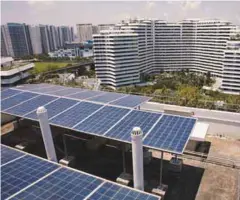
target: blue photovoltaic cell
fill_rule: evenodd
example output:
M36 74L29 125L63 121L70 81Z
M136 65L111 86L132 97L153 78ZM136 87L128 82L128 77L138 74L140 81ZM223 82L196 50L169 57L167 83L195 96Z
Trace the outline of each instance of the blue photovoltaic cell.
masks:
M6 90L10 88L10 86L1 86L1 91L2 91Z
M102 135L103 134L110 128L115 124L125 115L131 110L128 109L120 108L109 106L107 106L97 112L74 128L75 129L82 132L89 133L93 133Z
M184 149L186 142L187 142L196 121L196 119L192 118L182 117L178 116L164 115L143 141L143 144L147 146L154 147L158 149L163 149L169 151L171 151L177 153L182 153Z
M87 100L99 102L106 103L116 100L122 97L126 96L126 94L115 93L107 92L107 93L100 96L90 98Z
M97 110L102 107L102 105L85 102L80 102L80 103L72 108L61 114L51 119L50 122L51 124L55 124L61 126L71 128L79 122L81 121Z
M61 98L45 106L48 112L48 117L49 119L58 114L61 112L62 112L75 104L77 104L79 101L69 99ZM24 117L27 117L25 118L36 119L34 120L38 119L36 112L36 110L35 110Z
M17 115L22 116L38 108L39 107L44 105L54 100L54 99L58 99L56 97L44 95L41 95L33 99L27 101L19 105L6 110L6 113L14 115Z
M22 102L30 99L37 96L37 94L35 94L28 92L23 92L25 93L16 94L18 95L9 98L2 101L1 102L1 109L2 111L7 109L18 104L22 103Z
M72 94L80 92L85 91L85 89L75 88L69 88L65 87L66 89L58 91L54 91L48 92L48 94L60 96L65 96L69 95L68 96Z
M9 197L22 189L36 181L59 167L59 166L53 164L44 160L27 155L15 161L5 165L1 167L1 199L5 199Z
M78 99L82 100L80 99L85 99L95 96L103 94L105 94L105 92L97 91L93 91L87 90L89 91L86 91L70 95L68 95L66 96L73 98Z
M7 90L1 91L1 99L4 99L12 96L18 94L22 92L22 91L10 89L5 89Z
M33 199L44 200L48 199L57 200L82 200L86 197L103 182L102 180L89 175L84 174L80 172L76 172L72 170L61 168L52 174L20 193L14 197L14 200L21 199Z
M150 194L143 193L132 189L108 182L106 182L91 195L88 199L91 200L125 200L123 199L130 200L157 200L161 198L154 196Z
M109 104L122 106L129 107L135 107L144 102L148 101L150 99L149 97L134 95L129 95L125 97L115 101L114 101Z
M8 163L8 162L20 157L24 155L24 153L20 152L4 146L2 144L1 146L1 165Z
M108 132L107 133L105 136L112 138L128 141L131 141L131 133L132 129L136 126L141 128L143 132L144 136L149 131L159 118L162 115L160 114L155 113L140 111L134 110L129 114L124 118L124 119Z

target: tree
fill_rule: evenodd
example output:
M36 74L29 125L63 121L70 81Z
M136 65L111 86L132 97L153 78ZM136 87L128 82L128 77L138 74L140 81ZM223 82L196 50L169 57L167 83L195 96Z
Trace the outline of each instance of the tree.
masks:
M183 85L179 87L177 91L177 95L180 99L180 101L181 105L192 106L196 106L199 98L200 98L200 96L199 89L197 87L185 85Z
M211 74L209 70L206 75L206 84L209 85L210 85L211 81Z

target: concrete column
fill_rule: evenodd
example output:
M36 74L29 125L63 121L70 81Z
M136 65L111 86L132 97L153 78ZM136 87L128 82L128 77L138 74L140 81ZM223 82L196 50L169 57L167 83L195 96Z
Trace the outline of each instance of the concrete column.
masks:
M132 142L132 156L133 168L133 172L134 188L141 190L144 190L144 185L143 166L143 151L142 138L143 134L141 128L137 127L134 127L131 134Z
M58 162L57 159L54 145L51 131L48 119L47 109L46 109L43 107L39 107L37 110L37 117L38 115L41 130L42 136L44 143L47 156L48 160L56 162Z

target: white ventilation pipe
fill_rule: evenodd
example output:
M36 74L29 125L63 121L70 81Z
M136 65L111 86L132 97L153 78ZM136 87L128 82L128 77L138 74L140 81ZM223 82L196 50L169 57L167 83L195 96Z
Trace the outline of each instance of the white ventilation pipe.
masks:
M42 136L44 143L47 156L48 160L55 162L57 162L57 159L54 145L51 131L48 119L47 109L46 109L43 107L39 107L37 110L37 117L38 115L41 130Z
M144 186L143 167L143 151L142 138L143 134L141 128L139 127L134 127L131 134L132 142L132 154L133 170L133 174L134 188L141 190L144 190Z

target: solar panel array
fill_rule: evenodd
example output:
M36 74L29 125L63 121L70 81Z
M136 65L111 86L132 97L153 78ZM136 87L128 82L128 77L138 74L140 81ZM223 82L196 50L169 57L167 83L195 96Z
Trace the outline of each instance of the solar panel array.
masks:
M148 133L149 131L161 116L163 114L147 112L135 110L134 110L128 115L120 122L110 130L104 135L110 138L114 138L119 140L131 142L131 132L133 127L141 127L142 130L144 135Z
M23 92L25 93L16 94L18 95L10 96L9 98L1 100L1 110L5 110L17 105L24 102L37 96L38 96L37 94L28 92Z
M33 120L38 120L36 113L36 109L40 106L45 106L48 111L49 122L53 125L89 134L107 138L129 143L131 142L131 131L133 127L137 126L141 128L144 134L143 141L144 146L173 153L182 154L192 130L197 119L192 118L168 115L131 109L124 107L113 106L84 101L84 100L69 99L64 97L63 98L56 96L44 95L36 93L26 92L22 92L16 95L10 88L8 92L4 93L6 98L1 101L2 108L1 112ZM92 95L94 93L87 91L76 92L79 96L84 93ZM42 88L51 88L56 86L43 85ZM62 88L58 91L65 91Z
M110 128L115 124L130 111L129 109L112 107L111 106L107 106L100 110L96 113L85 120L81 123L74 127L74 129L79 131L82 132L89 133L93 133L98 135L102 135L103 134Z
M144 145L152 148L165 150L170 152L174 152L183 153L184 148L187 143L190 134L196 122L196 119L192 118L176 116L167 115L163 115L163 116L160 120L153 128L143 141Z
M10 149L6 147L1 145L1 165L3 165L9 162L10 161L17 159L20 157L21 157L25 154L24 153Z
M117 184L80 171L73 170L37 157L27 154L5 146L1 144L1 159L5 161L1 166L1 199L12 199L16 200L25 199L39 199L37 200L54 199L68 200L77 199L77 200L90 199L94 200L101 199L115 199L120 200L124 199L135 200L155 200L160 199L160 197ZM11 158L7 157L11 154Z
M40 106L44 105L52 101L57 99L56 97L44 95L41 95L29 100L25 102L10 108L5 111L10 114L19 116L23 116L28 113L36 109Z
M55 169L59 167L58 166L43 160L30 156L25 156L21 158L12 162L1 167L1 195L2 199L9 197L19 191L51 172Z
M76 99L81 100L86 100L94 102L97 102L105 104L117 105L120 106L133 108L139 106L140 104L145 102L151 99L151 98L145 96L133 95L122 94L113 92L107 92L90 90L78 88L75 88L60 86L48 84L28 84L30 85L26 85L20 86L14 89L34 92L38 93L43 94L55 95L61 97L67 97Z
M86 118L91 114L103 107L102 105L90 103L88 102L80 102L75 106L66 111L61 114L58 115L50 120L50 123L64 127L71 128Z
M2 100L11 96L21 93L21 91L17 90L8 89L1 91L1 98Z

